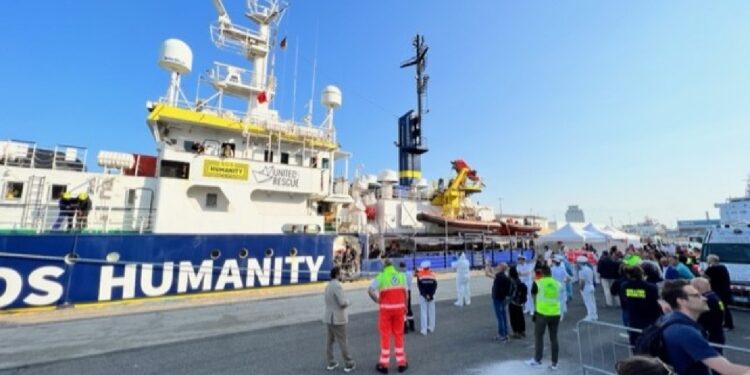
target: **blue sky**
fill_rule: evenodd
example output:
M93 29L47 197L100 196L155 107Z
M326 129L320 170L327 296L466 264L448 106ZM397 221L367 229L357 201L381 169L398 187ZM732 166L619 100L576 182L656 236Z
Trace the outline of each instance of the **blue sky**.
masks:
M336 84L343 92L344 104L335 117L340 143L354 154L351 169L361 164L368 173L397 168L396 117L415 106L413 71L398 68L412 53L411 40L416 32L424 34L429 47L429 112L423 124L431 151L423 157L423 172L432 179L450 175L450 159L463 158L484 177L487 188L476 200L497 207L501 196L503 212L542 214L562 221L567 204L579 204L590 220L618 225L641 220L646 214L672 226L676 220L718 215L712 204L730 196L742 195L749 167L750 107L750 1L650 1L610 2L596 1L412 1L292 0L280 32L291 41L288 50L278 55L276 69L280 84L276 105L285 118L291 115L294 49L300 46L296 115L300 119L311 91L312 64L317 44L316 123L323 118L317 94L325 84ZM0 138L32 140L42 145L71 144L89 147L91 164L100 149L154 154L155 147L145 125L145 102L165 94L169 76L155 64L162 40L172 37L183 39L194 51L194 71L183 78L183 90L193 99L198 75L217 60L240 65L243 59L212 47L207 27L217 19L211 1L83 1L16 2L0 15ZM235 23L243 22L244 0L224 0Z

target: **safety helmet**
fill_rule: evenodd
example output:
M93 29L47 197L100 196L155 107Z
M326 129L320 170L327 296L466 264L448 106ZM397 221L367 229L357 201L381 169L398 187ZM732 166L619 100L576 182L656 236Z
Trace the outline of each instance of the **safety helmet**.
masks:
M88 193L84 192L82 192L78 195L78 199L83 200L89 199L88 198Z
M70 199L72 197L71 193L66 191L62 195L62 199Z

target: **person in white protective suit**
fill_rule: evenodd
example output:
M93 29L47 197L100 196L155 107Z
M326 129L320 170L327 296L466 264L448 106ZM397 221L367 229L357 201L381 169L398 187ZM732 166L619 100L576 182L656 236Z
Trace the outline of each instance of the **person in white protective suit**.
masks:
M588 258L582 255L577 257L576 262L579 269L579 282L581 293L586 308L587 314L584 320L593 321L598 320L597 310L595 298L594 275L593 269L589 263Z
M554 265L551 268L551 276L556 280L562 285L564 285L570 281L570 276L567 272L564 265L562 264L563 256L561 255L556 255L551 258ZM559 296L560 304L561 308L560 313L560 320L562 321L567 311L567 290L563 287L560 291Z
M470 261L466 258L465 253L461 253L459 259L455 262L456 274L457 297L456 306L466 306L470 305L471 301L470 276L469 274L470 270Z

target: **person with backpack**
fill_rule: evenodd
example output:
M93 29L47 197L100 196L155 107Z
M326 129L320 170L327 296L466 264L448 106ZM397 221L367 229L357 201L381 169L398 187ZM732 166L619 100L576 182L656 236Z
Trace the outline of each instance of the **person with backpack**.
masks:
M684 375L710 375L712 370L724 375L742 375L750 372L750 367L732 363L716 351L709 343L697 321L700 315L709 310L705 297L685 280L667 280L662 291L662 299L668 304L672 311L661 318L653 325L644 330L635 348L635 354L646 354L657 356L672 366L677 374Z
M558 369L558 361L559 349L557 333L560 321L561 305L559 295L563 287L558 281L551 277L551 272L550 268L545 266L542 271L542 277L533 284L531 292L535 299L534 331L535 343L535 350L534 357L525 363L532 368L541 368L544 345L544 334L546 329L549 328L549 332L551 348L551 362L549 369L554 371Z
M632 328L641 330L656 322L662 314L662 310L658 300L659 294L657 286L644 280L644 272L640 266L624 267L627 280L621 284L619 294L621 296L623 315L627 317L627 326ZM630 344L635 345L640 334L635 331L629 332Z
M512 333L509 337L514 338L522 338L526 337L525 332L525 317L523 311L523 307L526 302L528 294L528 291L525 284L521 281L517 270L515 266L509 268L509 276L512 282L515 286L515 293L511 296L508 311Z

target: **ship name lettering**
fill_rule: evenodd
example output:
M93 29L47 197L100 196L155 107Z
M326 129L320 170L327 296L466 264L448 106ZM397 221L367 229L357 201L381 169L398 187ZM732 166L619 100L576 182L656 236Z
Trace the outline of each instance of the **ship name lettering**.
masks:
M176 267L173 261L155 265L145 264L128 264L118 270L112 265L101 266L98 300L103 301L134 298L140 295L151 297L166 295L172 291L178 294L199 291L218 291L232 289L252 288L258 286L280 285L284 282L291 284L299 283L301 272L311 282L318 281L318 276L324 261L325 256L297 256L293 257L281 257L257 259L249 258L245 267L241 267L236 259L227 259L216 274L214 260L204 260L198 267L187 261L180 262ZM282 278L288 274L288 281ZM63 293L61 286L59 295Z
M59 280L65 272L64 268L53 266L44 266L36 269L31 272L26 281L31 290L23 299L24 303L29 306L41 306L54 304L60 300L63 295L63 287ZM5 285L5 289L0 296L0 308L8 306L14 303L20 297L23 290L25 282L19 272L10 268L0 267L0 279Z

